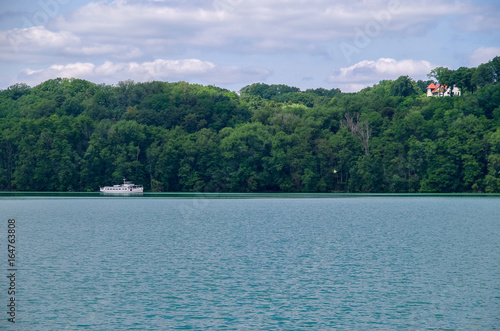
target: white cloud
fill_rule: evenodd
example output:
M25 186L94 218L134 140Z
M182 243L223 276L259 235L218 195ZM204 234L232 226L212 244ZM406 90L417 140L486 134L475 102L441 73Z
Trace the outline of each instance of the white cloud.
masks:
M66 31L58 32L51 31L42 26L36 26L38 27L24 28L25 29L18 28L7 31L0 31L0 59L5 60L19 59L20 56L24 56L28 54L35 54L39 56L44 54L47 52L51 52L69 47L76 47L81 43L79 38L70 32Z
M456 22L456 28L467 31L488 31L500 29L500 20L498 19L500 10L500 6L498 2L494 4L489 4L482 6L476 6L476 8L471 7L465 20L461 20Z
M482 47L476 50L470 55L469 60L471 66L477 66L483 63L485 63L497 56L500 56L500 47Z
M252 1L234 0L192 1L137 1L118 0L110 2L106 1L91 2L67 15L54 17L49 28L40 26L24 29L14 29L0 33L0 59L12 61L20 57L27 58L26 62L41 63L47 57L58 58L52 63L66 61L68 56L88 55L85 60L102 61L110 58L125 60L139 59L143 54L154 54L174 56L176 50L196 49L237 53L262 53L295 51L312 54L321 54L338 40L348 41L364 31L371 38L378 38L387 33L396 31L402 35L409 34L431 28L425 23L453 15L471 13L477 14L478 9L468 2L456 0L452 4L418 0L407 2L399 0L386 0L362 1L340 0L333 3L329 0L256 0Z
M137 58L143 54L139 48L130 46L124 44L100 43L86 43L79 37L69 31L56 32L49 30L46 27L40 26L22 29L18 28L8 31L0 31L0 60L9 61L16 61L23 60L29 62L40 62L45 61L48 57L53 59L64 58L67 56L112 56L116 58L127 59Z
M214 11L191 7L185 7L180 4L173 6L168 4L147 2L135 3L124 1L116 1L112 2L92 2L80 8L67 17L60 17L56 25L61 29L95 37L105 38L118 35L124 38L150 37L175 38L190 35L195 31L199 31L220 21Z
M198 80L205 83L212 84L223 82L226 83L235 83L257 79L263 80L270 74L269 70L258 68L243 69L238 67L222 66L218 66L211 62L194 59L172 60L158 59L154 61L141 63L131 62L127 62L115 63L107 61L101 65L80 62L63 65L53 65L45 69L36 70L24 69L18 80L28 83L30 85L35 85L46 80L59 77L87 79L96 82L103 82L112 84L122 80L131 79L137 81L170 80Z
M253 1L231 0L215 0L197 7L183 1L178 3L158 1L140 2L132 1L94 2L80 8L69 16L60 18L56 24L58 28L100 43L121 42L134 43L134 47L140 47L148 40L154 39L161 40L165 46L182 45L213 47L229 46L234 51L242 50L239 46L243 43L250 46L244 48L267 51L274 48L278 51L285 49L306 50L316 49L310 45L316 42L332 41L338 38L354 37L359 29L372 28L374 24L379 25L378 34L388 31L413 32L416 24L422 24L445 16L468 13L472 7L465 2L456 1L452 4L431 2L426 0L403 2L399 0L359 1L342 0L333 3L329 0L257 0Z
M51 16L46 26L0 31L0 52L1 70L9 75L9 81L19 73L22 68L43 69L28 75L26 70L23 77L50 76L65 70L50 65L72 63L79 68L83 62L95 65L88 77L99 77L96 70L109 60L113 68L118 67L116 75L129 73L138 77L171 77L176 72L166 64L156 63L148 66L148 60L162 58L200 58L202 53L208 59L216 59L220 63L238 64L238 67L217 65L203 73L190 73L189 77L200 77L215 83L251 77L258 79L269 75L269 71L253 68L245 69L244 61L257 65L274 66L276 72L283 72L279 80L292 79L299 76L310 75L309 68L320 72L319 65L327 66L329 60L343 61L337 66L347 66L361 59L388 56L399 58L424 58L434 62L444 58L439 48L454 50L455 45L463 53L468 44L452 44L451 37L459 36L465 40L487 37L472 33L473 29L466 26L476 18L489 17L489 25L499 28L493 22L498 10L485 11L486 6L474 0L455 0L446 3L427 0L404 1L400 0L214 0L84 0L85 5L73 11L62 11ZM351 77L349 84L366 84L360 81L364 72L377 71L366 64L345 68L344 77ZM353 61L345 53L342 44L348 44L355 53ZM463 33L451 28L450 24L458 19L462 23L459 27ZM298 58L304 61L300 66L293 60ZM387 44L392 53L382 48ZM400 41L401 48L392 46ZM169 71L169 75L162 73L161 69ZM358 38L361 32L367 38ZM390 67L396 70L397 66L391 63ZM335 75L342 79L340 71ZM384 65L377 62L377 68ZM136 68L131 63L138 63Z
M431 70L435 68L430 62L423 60L415 60L409 59L401 60L397 60L389 58L381 58L376 61L371 61L365 60L357 63L349 67L342 68L335 74L328 77L328 82L339 84L342 90L348 92L355 92L365 87L370 86L382 80L395 79L403 75L407 75L415 79L424 78Z
M77 78L90 76L94 73L95 65L88 63L72 63L74 64L62 65L53 65L46 69L37 70L25 69L24 73L26 77L41 78L41 81L46 80L51 78L62 77L72 78L73 77Z

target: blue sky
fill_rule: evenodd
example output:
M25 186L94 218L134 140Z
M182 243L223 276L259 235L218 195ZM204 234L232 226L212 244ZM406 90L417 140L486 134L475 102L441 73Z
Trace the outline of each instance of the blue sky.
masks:
M80 78L99 83L115 84L122 80L132 79L137 82L157 80L212 84L237 91L250 83L284 84L301 88L338 88L346 92L356 91L385 79L395 79L401 75L408 75L415 79L424 79L433 68L440 66L456 69L462 66L474 67L500 54L500 3L496 0L460 0L443 2L422 0L409 1L397 0L188 0L149 0L85 1L53 0L21 1L3 1L0 6L0 90L20 81L32 86L48 79L59 77Z

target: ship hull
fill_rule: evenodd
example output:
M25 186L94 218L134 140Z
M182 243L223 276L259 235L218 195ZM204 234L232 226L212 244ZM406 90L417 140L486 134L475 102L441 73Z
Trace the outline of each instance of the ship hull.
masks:
M143 188L133 189L127 188L129 189L115 189L111 187L109 188L105 187L100 189L100 192L106 194L119 195L138 194L142 194L143 192Z

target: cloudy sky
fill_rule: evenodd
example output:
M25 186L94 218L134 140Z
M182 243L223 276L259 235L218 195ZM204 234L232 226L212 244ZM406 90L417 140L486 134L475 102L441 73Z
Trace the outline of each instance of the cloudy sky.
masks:
M319 87L338 88L346 92L356 91L384 79L394 79L404 74L422 80L435 67L444 66L454 69L463 66L471 67L486 62L500 53L500 2L496 0L405 1L401 0L127 0L105 1L73 0L20 0L0 2L0 90L20 81L32 86L51 78L62 77L82 78L98 83L115 84L122 80L132 79L137 82L159 80L212 84L237 91L243 86L256 82L296 86L302 89Z

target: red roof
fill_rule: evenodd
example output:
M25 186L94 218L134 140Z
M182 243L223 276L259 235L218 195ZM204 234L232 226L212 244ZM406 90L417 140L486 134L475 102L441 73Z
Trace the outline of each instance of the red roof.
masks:
M434 83L432 83L426 88L429 89L433 89L437 88L436 84L435 86Z
M428 88L431 88L431 84L432 86L433 84L434 88L431 92L431 93L438 92L445 92L447 89L448 88L447 85L441 85L439 84L435 85L432 83L431 83Z

